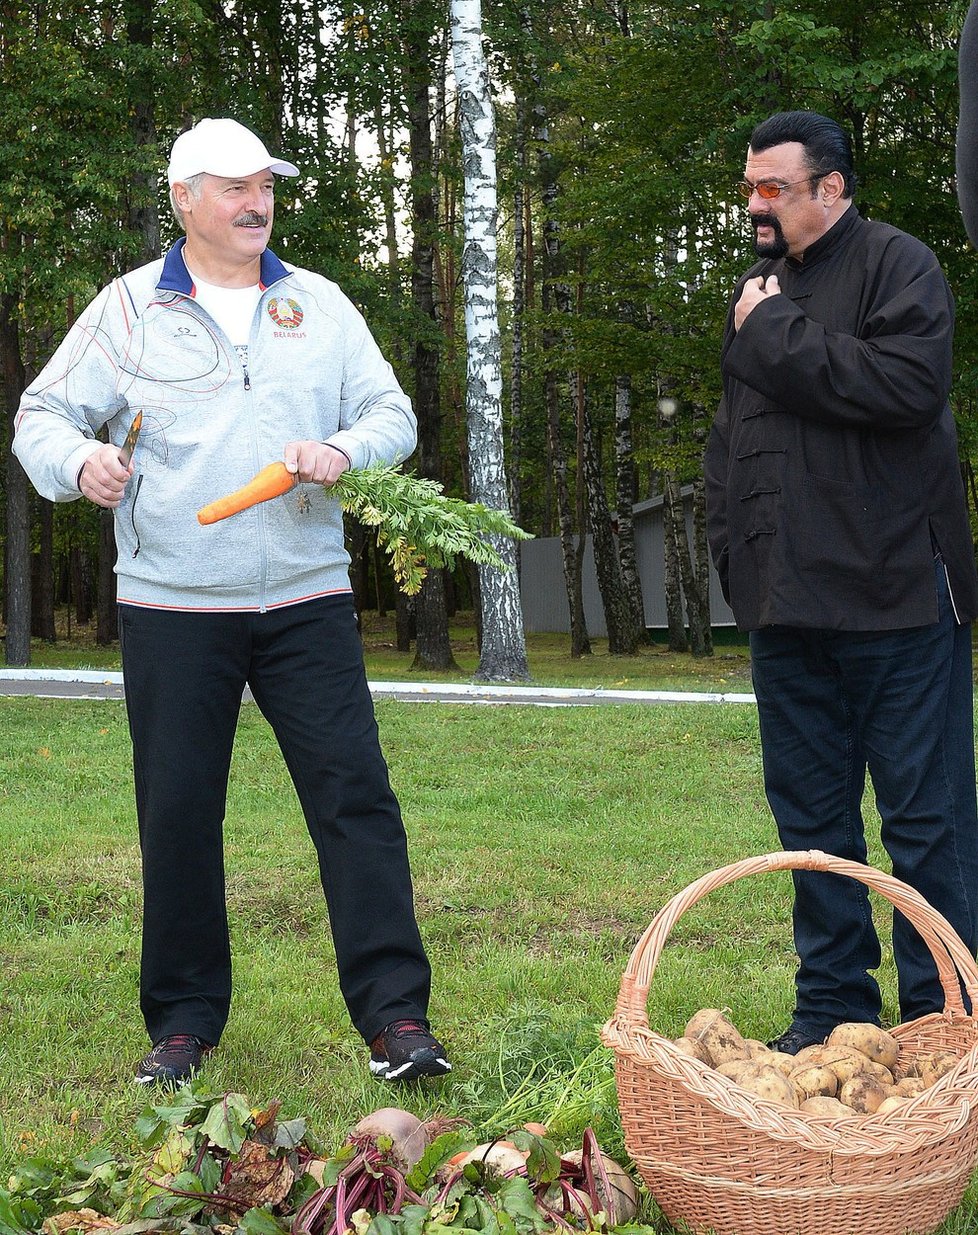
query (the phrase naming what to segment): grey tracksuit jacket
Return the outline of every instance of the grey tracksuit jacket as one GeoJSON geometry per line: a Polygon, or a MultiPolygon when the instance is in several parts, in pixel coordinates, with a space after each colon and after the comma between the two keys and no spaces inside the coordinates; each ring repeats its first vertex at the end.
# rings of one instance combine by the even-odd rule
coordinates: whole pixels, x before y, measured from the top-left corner
{"type": "Polygon", "coordinates": [[[230,341],[194,298],[193,282],[182,257],[183,239],[163,258],[112,281],[82,313],[46,367],[24,393],[15,421],[14,451],[40,494],[56,502],[78,499],[77,477],[103,427],[120,447],[136,412],[143,411],[142,430],[133,456],[134,472],[115,518],[119,603],[175,609],[260,611],[350,589],[341,510],[321,486],[309,484],[206,528],[197,522],[197,509],[242,485],[267,464],[281,458],[287,440],[316,440],[338,446],[356,467],[402,462],[416,445],[416,422],[411,406],[360,314],[334,283],[312,272],[287,266],[268,250],[261,261],[261,299],[251,329],[246,370],[230,341]]]}

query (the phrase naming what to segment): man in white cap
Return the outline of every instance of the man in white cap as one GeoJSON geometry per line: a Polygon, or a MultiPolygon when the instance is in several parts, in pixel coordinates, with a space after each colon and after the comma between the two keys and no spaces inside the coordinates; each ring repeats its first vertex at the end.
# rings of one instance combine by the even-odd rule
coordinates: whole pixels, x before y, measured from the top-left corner
{"type": "Polygon", "coordinates": [[[243,690],[248,686],[282,750],[316,848],[337,959],[340,987],[354,1025],[370,1048],[370,1071],[391,1082],[443,1074],[451,1068],[427,1021],[431,974],[416,922],[404,827],[379,743],[352,600],[340,507],[327,490],[346,468],[401,462],[415,449],[416,425],[411,406],[357,310],[333,282],[280,261],[269,248],[276,177],[300,174],[233,119],[205,119],[175,140],[168,170],[171,204],[186,234],[163,258],[115,280],[90,304],[20,402],[14,448],[39,493],[55,502],[87,498],[115,512],[119,622],[144,881],[141,1005],[152,1048],[136,1067],[137,1082],[175,1084],[191,1077],[222,1036],[230,1006],[231,980],[222,837],[231,754],[243,690]],[[196,510],[279,459],[297,478],[292,491],[209,528],[198,524],[196,510]],[[138,440],[129,432],[140,412],[138,440]]]}

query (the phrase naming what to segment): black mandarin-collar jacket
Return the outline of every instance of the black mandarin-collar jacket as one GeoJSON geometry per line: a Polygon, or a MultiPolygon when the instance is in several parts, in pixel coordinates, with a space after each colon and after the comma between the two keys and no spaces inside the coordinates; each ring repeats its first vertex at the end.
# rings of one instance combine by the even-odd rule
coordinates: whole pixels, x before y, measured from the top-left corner
{"type": "Polygon", "coordinates": [[[978,612],[978,581],[950,406],[953,299],[935,257],[922,242],[888,225],[863,219],[853,205],[804,255],[804,259],[762,259],[740,281],[733,297],[722,354],[723,394],[706,453],[709,539],[722,587],[742,631],[770,625],[841,630],[888,630],[935,623],[934,546],[943,554],[958,621],[970,621],[978,612]],[[782,293],[760,303],[735,333],[732,309],[747,278],[777,274],[782,293]]]}

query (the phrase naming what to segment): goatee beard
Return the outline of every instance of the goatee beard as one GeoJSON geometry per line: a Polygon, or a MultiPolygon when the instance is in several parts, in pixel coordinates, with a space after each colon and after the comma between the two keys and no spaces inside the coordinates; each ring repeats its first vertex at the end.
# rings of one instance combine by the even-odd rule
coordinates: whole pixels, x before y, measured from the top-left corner
{"type": "Polygon", "coordinates": [[[785,257],[788,252],[788,246],[779,219],[772,214],[751,216],[751,223],[754,235],[754,246],[756,254],[760,257],[778,259],[785,257]],[[774,234],[774,238],[768,242],[759,242],[757,236],[758,229],[763,226],[770,228],[774,234]]]}

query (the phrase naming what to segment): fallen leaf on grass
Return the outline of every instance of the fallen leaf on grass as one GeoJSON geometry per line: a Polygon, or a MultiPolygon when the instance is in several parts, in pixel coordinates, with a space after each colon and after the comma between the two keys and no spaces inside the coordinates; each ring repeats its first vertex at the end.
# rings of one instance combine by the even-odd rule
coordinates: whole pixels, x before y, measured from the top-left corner
{"type": "Polygon", "coordinates": [[[43,1222],[42,1229],[45,1235],[62,1235],[69,1231],[77,1231],[85,1233],[104,1231],[115,1231],[120,1227],[120,1223],[89,1208],[83,1208],[79,1210],[67,1211],[51,1216],[43,1222]]]}
{"type": "Polygon", "coordinates": [[[266,1146],[249,1138],[244,1142],[238,1155],[227,1164],[225,1177],[219,1189],[222,1198],[228,1198],[235,1202],[234,1210],[242,1214],[250,1209],[262,1206],[274,1206],[282,1202],[288,1194],[295,1179],[295,1173],[285,1157],[273,1155],[266,1146]]]}

